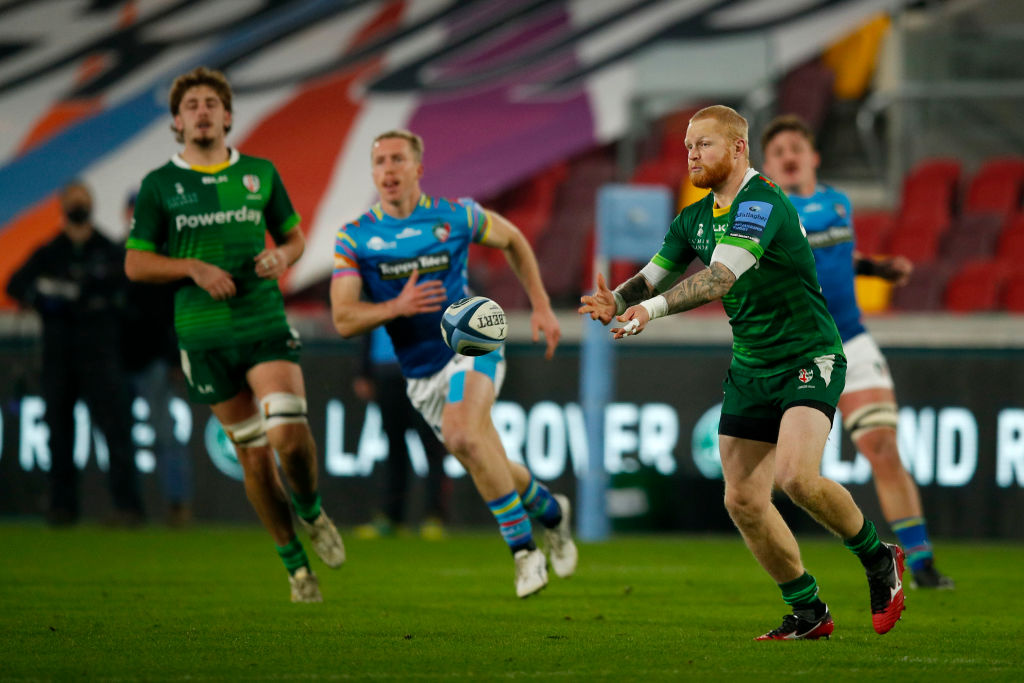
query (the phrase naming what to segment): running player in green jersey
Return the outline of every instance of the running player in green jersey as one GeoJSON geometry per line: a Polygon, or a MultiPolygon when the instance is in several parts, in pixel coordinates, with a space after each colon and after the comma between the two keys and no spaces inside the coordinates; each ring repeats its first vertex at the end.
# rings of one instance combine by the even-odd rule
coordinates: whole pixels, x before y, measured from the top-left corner
{"type": "Polygon", "coordinates": [[[322,509],[317,484],[316,447],[307,421],[304,382],[298,361],[299,341],[287,322],[277,281],[302,254],[306,242],[282,182],[271,162],[243,155],[225,144],[232,119],[232,92],[224,74],[200,67],[175,79],[170,91],[170,110],[174,118],[172,129],[184,149],[163,166],[147,174],[141,185],[128,241],[125,268],[130,280],[150,282],[184,281],[175,296],[175,326],[191,400],[209,405],[236,447],[249,500],[273,538],[289,575],[293,602],[321,602],[318,580],[294,531],[288,499],[274,460],[276,450],[292,492],[291,501],[319,556],[330,567],[339,567],[345,560],[344,547],[335,526],[322,509]],[[276,246],[265,248],[266,232],[270,233],[276,246]]]}
{"type": "Polygon", "coordinates": [[[820,462],[845,379],[846,361],[837,329],[829,314],[817,280],[813,256],[795,210],[783,192],[749,166],[747,121],[729,107],[713,106],[698,111],[691,119],[685,139],[692,183],[712,193],[683,210],[672,223],[661,249],[643,270],[611,292],[599,274],[596,293],[581,298],[580,313],[609,324],[614,316],[623,325],[612,329],[615,340],[642,332],[652,319],[691,309],[721,298],[734,332],[733,359],[726,379],[719,432],[726,508],[755,558],[780,587],[784,601],[793,608],[780,625],[757,640],[812,639],[830,636],[835,626],[827,607],[818,597],[817,581],[804,569],[796,539],[771,501],[773,486],[778,486],[859,557],[868,574],[873,626],[879,634],[890,630],[903,612],[903,551],[897,546],[883,544],[846,489],[820,475],[820,462]],[[675,285],[676,281],[695,257],[708,267],[675,285]]]}

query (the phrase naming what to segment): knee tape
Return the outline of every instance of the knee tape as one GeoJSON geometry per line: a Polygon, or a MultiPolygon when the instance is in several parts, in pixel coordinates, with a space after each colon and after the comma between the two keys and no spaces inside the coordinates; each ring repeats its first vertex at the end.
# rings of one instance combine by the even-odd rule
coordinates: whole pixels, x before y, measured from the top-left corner
{"type": "Polygon", "coordinates": [[[260,402],[262,416],[267,429],[290,423],[303,423],[307,421],[307,403],[304,398],[288,393],[280,392],[269,394],[262,398],[260,402]]]}
{"type": "Polygon", "coordinates": [[[896,404],[887,402],[866,405],[854,411],[848,416],[844,416],[844,428],[848,431],[855,442],[866,433],[877,428],[889,428],[896,429],[898,425],[898,410],[896,404]]]}
{"type": "Polygon", "coordinates": [[[245,448],[264,446],[268,443],[261,415],[257,414],[241,422],[231,425],[224,425],[224,430],[233,443],[238,447],[245,448]]]}

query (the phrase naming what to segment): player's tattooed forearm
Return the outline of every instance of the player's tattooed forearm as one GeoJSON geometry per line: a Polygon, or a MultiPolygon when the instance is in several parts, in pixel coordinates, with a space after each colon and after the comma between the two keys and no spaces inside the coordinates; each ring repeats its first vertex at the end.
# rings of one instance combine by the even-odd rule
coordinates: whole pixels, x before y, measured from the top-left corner
{"type": "Polygon", "coordinates": [[[615,289],[621,295],[628,306],[637,304],[651,297],[654,293],[654,289],[642,274],[638,273],[615,289]]]}
{"type": "Polygon", "coordinates": [[[715,261],[710,267],[688,278],[671,289],[664,293],[668,306],[668,314],[680,312],[692,309],[721,298],[729,290],[736,279],[732,272],[727,267],[715,261]]]}

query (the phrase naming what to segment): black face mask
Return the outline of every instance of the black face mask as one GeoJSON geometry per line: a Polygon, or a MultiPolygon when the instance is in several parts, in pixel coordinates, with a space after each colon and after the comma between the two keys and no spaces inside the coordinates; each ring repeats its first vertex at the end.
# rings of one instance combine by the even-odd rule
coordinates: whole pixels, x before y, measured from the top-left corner
{"type": "Polygon", "coordinates": [[[69,222],[75,224],[84,224],[88,222],[91,215],[91,211],[89,207],[85,205],[72,205],[65,210],[65,214],[69,222]]]}

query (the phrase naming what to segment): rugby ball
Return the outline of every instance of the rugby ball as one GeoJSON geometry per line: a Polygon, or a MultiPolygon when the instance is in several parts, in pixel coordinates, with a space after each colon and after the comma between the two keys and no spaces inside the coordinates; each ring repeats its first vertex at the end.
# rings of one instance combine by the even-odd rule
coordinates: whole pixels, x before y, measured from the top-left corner
{"type": "Polygon", "coordinates": [[[507,325],[505,313],[498,303],[481,295],[462,299],[451,304],[443,314],[441,322],[441,333],[446,344],[457,353],[468,356],[480,356],[499,348],[507,336],[507,325]]]}

